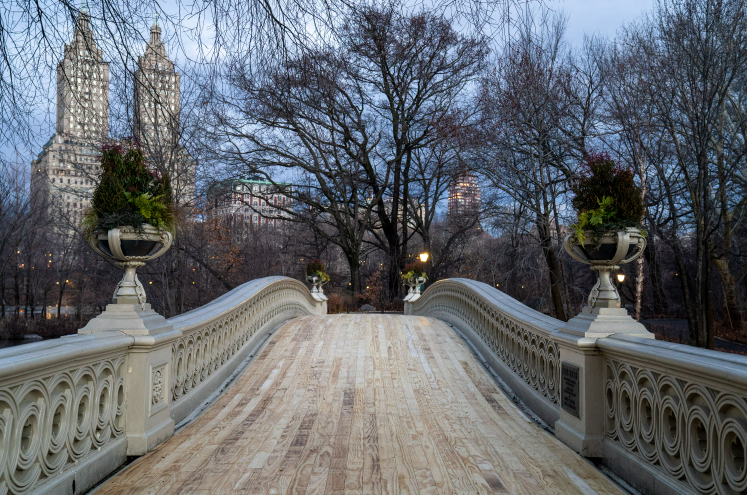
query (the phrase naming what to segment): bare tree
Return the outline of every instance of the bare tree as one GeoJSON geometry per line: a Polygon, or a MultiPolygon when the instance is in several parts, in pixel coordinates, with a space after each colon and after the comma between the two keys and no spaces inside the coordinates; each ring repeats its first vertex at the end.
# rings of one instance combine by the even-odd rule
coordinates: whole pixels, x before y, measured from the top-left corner
{"type": "Polygon", "coordinates": [[[646,54],[646,82],[650,87],[662,126],[672,144],[676,163],[685,185],[695,233],[695,262],[694,305],[691,331],[698,345],[712,347],[714,338],[713,271],[714,260],[718,260],[728,300],[734,300],[728,265],[732,249],[730,233],[734,226],[733,212],[740,212],[744,199],[736,199],[730,194],[731,182],[729,178],[742,163],[745,155],[744,141],[741,137],[744,124],[742,108],[744,103],[734,96],[741,93],[738,83],[747,66],[747,14],[745,2],[740,0],[711,1],[699,0],[684,0],[680,2],[659,4],[652,20],[653,36],[638,38],[646,54]],[[717,250],[713,237],[720,229],[723,233],[723,248],[717,250]]]}
{"type": "Polygon", "coordinates": [[[560,221],[557,204],[564,198],[567,181],[573,176],[573,164],[577,157],[575,150],[583,136],[581,132],[574,132],[572,100],[569,96],[573,71],[563,43],[565,20],[558,16],[551,16],[545,11],[538,20],[529,13],[525,19],[519,36],[497,61],[495,70],[485,81],[482,91],[484,102],[485,153],[483,157],[483,172],[498,193],[497,200],[500,204],[516,202],[533,217],[532,232],[541,246],[550,277],[550,291],[556,317],[565,321],[567,313],[563,300],[563,278],[558,256],[560,238],[552,233],[560,221]]]}

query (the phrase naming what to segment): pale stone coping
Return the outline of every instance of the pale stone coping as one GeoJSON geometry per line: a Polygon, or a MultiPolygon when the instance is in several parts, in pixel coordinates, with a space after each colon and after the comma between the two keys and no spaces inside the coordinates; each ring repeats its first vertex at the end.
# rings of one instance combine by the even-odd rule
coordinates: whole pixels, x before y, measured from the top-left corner
{"type": "MultiPolygon", "coordinates": [[[[564,340],[558,330],[563,322],[534,310],[489,285],[469,279],[458,278],[439,281],[427,289],[419,299],[406,302],[406,314],[433,316],[453,324],[459,328],[485,356],[489,364],[514,391],[526,403],[547,423],[552,424],[558,418],[560,369],[560,352],[559,341],[564,340]],[[504,332],[527,332],[536,338],[538,358],[530,363],[523,362],[521,349],[515,356],[513,348],[497,349],[490,348],[497,343],[486,341],[480,334],[480,328],[471,328],[471,320],[480,327],[494,325],[499,319],[513,322],[514,329],[505,328],[504,332]],[[472,298],[465,304],[458,303],[461,297],[472,298]],[[452,310],[445,309],[455,302],[457,307],[452,310]],[[528,374],[525,369],[528,365],[531,369],[528,374]],[[496,322],[484,321],[492,319],[496,322]]],[[[526,343],[521,340],[519,348],[526,343]]]]}
{"type": "Polygon", "coordinates": [[[488,303],[506,315],[519,321],[548,336],[557,332],[564,322],[534,310],[499,290],[485,283],[463,278],[453,278],[436,282],[425,291],[417,301],[413,303],[416,313],[420,306],[425,304],[434,290],[446,284],[457,284],[483,298],[488,303]]]}
{"type": "Polygon", "coordinates": [[[680,344],[624,335],[613,335],[606,338],[598,339],[596,344],[599,349],[607,353],[638,361],[643,361],[647,367],[665,367],[669,374],[685,373],[693,377],[694,381],[711,380],[720,382],[730,387],[739,387],[747,392],[747,356],[737,355],[680,344]]]}
{"type": "Polygon", "coordinates": [[[47,369],[63,365],[67,365],[93,357],[99,357],[114,351],[123,351],[135,344],[135,338],[116,331],[108,331],[95,334],[83,335],[72,335],[50,340],[17,346],[0,350],[0,380],[12,378],[14,382],[24,374],[30,372],[38,374],[47,369]]]}
{"type": "Polygon", "coordinates": [[[273,276],[254,280],[245,283],[210,302],[198,308],[168,319],[167,321],[182,332],[186,332],[196,327],[204,325],[209,321],[218,319],[237,309],[238,307],[274,284],[281,282],[291,283],[298,286],[299,292],[305,296],[310,305],[318,304],[304,284],[295,279],[282,276],[273,276]]]}

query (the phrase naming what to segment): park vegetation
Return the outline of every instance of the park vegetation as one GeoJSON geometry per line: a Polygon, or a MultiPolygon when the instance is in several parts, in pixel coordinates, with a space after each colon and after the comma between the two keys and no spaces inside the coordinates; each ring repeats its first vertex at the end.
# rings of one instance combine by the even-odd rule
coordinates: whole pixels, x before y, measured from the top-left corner
{"type": "MultiPolygon", "coordinates": [[[[562,239],[579,231],[636,226],[646,233],[648,246],[641,258],[621,269],[629,276],[617,289],[633,317],[647,321],[655,318],[687,322],[682,342],[713,348],[715,336],[747,342],[747,6],[745,0],[680,0],[657,3],[650,12],[609,39],[590,36],[573,45],[566,36],[567,18],[536,5],[509,19],[506,37],[486,36],[488,25],[445,4],[426,12],[398,3],[349,3],[315,17],[323,36],[306,36],[288,19],[263,27],[264,52],[232,33],[225,19],[218,19],[222,56],[191,66],[193,109],[181,115],[182,143],[200,163],[196,201],[175,211],[175,244],[167,254],[138,271],[155,308],[168,317],[190,310],[249,280],[268,275],[287,275],[304,281],[309,260],[322,260],[330,280],[325,287],[331,311],[355,310],[365,303],[393,311],[402,307],[403,283],[420,251],[431,254],[423,268],[429,284],[451,276],[480,280],[536,309],[565,321],[579,312],[593,283],[593,273],[563,252],[562,239]],[[284,224],[276,228],[215,214],[211,193],[221,181],[248,177],[261,178],[290,200],[273,215],[261,211],[249,195],[246,207],[284,224]],[[483,202],[471,211],[449,212],[446,204],[449,188],[467,173],[478,177],[483,202]]],[[[34,320],[33,306],[69,308],[69,317],[81,321],[104,309],[119,273],[92,254],[77,235],[60,235],[45,219],[45,198],[30,196],[22,162],[0,174],[0,293],[5,321],[34,320]]]]}

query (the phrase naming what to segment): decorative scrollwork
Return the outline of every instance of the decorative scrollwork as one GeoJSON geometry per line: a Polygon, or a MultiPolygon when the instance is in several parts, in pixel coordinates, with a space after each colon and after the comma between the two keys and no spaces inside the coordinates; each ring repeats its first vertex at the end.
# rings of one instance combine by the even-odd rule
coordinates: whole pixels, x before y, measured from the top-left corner
{"type": "Polygon", "coordinates": [[[24,494],[35,490],[42,482],[82,459],[93,450],[100,448],[112,440],[124,436],[125,372],[125,354],[113,358],[96,360],[47,375],[42,375],[18,384],[0,388],[0,493],[24,494]]]}
{"type": "Polygon", "coordinates": [[[153,405],[160,403],[164,400],[163,383],[163,369],[157,369],[153,371],[152,382],[152,389],[151,400],[153,405]]]}
{"type": "MultiPolygon", "coordinates": [[[[511,370],[547,400],[556,405],[560,402],[559,380],[560,374],[560,350],[556,342],[524,322],[510,315],[498,306],[488,301],[475,290],[457,281],[448,280],[439,282],[428,289],[414,305],[416,314],[425,316],[446,313],[464,321],[511,370]]],[[[486,285],[486,290],[494,290],[486,285]]]]}
{"type": "Polygon", "coordinates": [[[284,280],[274,283],[250,297],[234,309],[217,317],[208,319],[204,323],[189,329],[182,329],[183,335],[172,345],[171,373],[172,379],[171,390],[172,398],[175,402],[186,395],[233,357],[249,340],[256,333],[275,317],[281,314],[307,315],[312,314],[314,301],[307,298],[308,291],[304,286],[294,280],[284,280]]]}
{"type": "Polygon", "coordinates": [[[747,489],[747,401],[742,397],[668,374],[607,359],[605,380],[606,436],[640,459],[662,471],[672,478],[688,485],[699,494],[728,494],[745,493],[747,489]]]}

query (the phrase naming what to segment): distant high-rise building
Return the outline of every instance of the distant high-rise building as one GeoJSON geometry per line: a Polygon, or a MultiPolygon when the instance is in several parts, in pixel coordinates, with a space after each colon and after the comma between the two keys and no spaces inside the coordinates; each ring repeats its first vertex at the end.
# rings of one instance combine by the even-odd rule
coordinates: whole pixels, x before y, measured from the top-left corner
{"type": "MultiPolygon", "coordinates": [[[[230,217],[237,221],[257,227],[278,227],[286,225],[291,216],[286,210],[291,207],[291,199],[281,192],[278,187],[267,181],[256,179],[248,180],[229,180],[218,183],[211,188],[209,195],[209,207],[212,215],[230,217]]],[[[280,183],[282,189],[290,184],[280,183]]]]}
{"type": "Polygon", "coordinates": [[[108,137],[109,63],[103,61],[101,50],[97,48],[91,28],[88,14],[84,11],[80,13],[72,42],[65,46],[63,60],[57,65],[57,115],[56,130],[58,134],[64,134],[74,138],[100,142],[108,137]]]}
{"type": "Polygon", "coordinates": [[[180,144],[180,74],[175,71],[174,63],[168,58],[165,45],[161,39],[161,30],[156,20],[150,30],[150,39],[146,46],[144,55],[138,58],[138,65],[135,75],[134,100],[134,137],[142,146],[151,167],[160,168],[169,172],[177,203],[190,205],[194,198],[195,171],[193,162],[180,144]]]}
{"type": "MultiPolygon", "coordinates": [[[[67,229],[66,221],[76,223],[81,220],[83,211],[88,207],[100,172],[99,158],[103,146],[108,140],[109,94],[109,64],[103,60],[102,50],[98,49],[88,13],[84,9],[79,14],[71,43],[64,46],[64,55],[57,67],[57,104],[56,131],[32,163],[32,191],[47,193],[49,210],[53,223],[67,229]]],[[[179,144],[180,76],[174,69],[174,64],[167,57],[159,26],[154,22],[144,55],[139,57],[134,94],[134,134],[143,147],[149,166],[169,171],[176,201],[180,204],[191,204],[194,199],[195,170],[194,163],[179,144]]]]}
{"type": "Polygon", "coordinates": [[[50,211],[67,213],[70,220],[79,221],[84,208],[89,205],[98,166],[96,156],[100,154],[101,147],[108,135],[109,64],[103,61],[102,52],[96,45],[87,12],[82,11],[79,15],[71,44],[65,44],[63,58],[57,66],[57,107],[56,132],[44,146],[42,151],[32,163],[32,190],[49,192],[50,211]]]}
{"type": "Polygon", "coordinates": [[[456,177],[450,186],[448,200],[448,213],[455,216],[466,215],[474,215],[479,213],[481,200],[481,192],[476,175],[470,172],[463,172],[456,177]]]}

